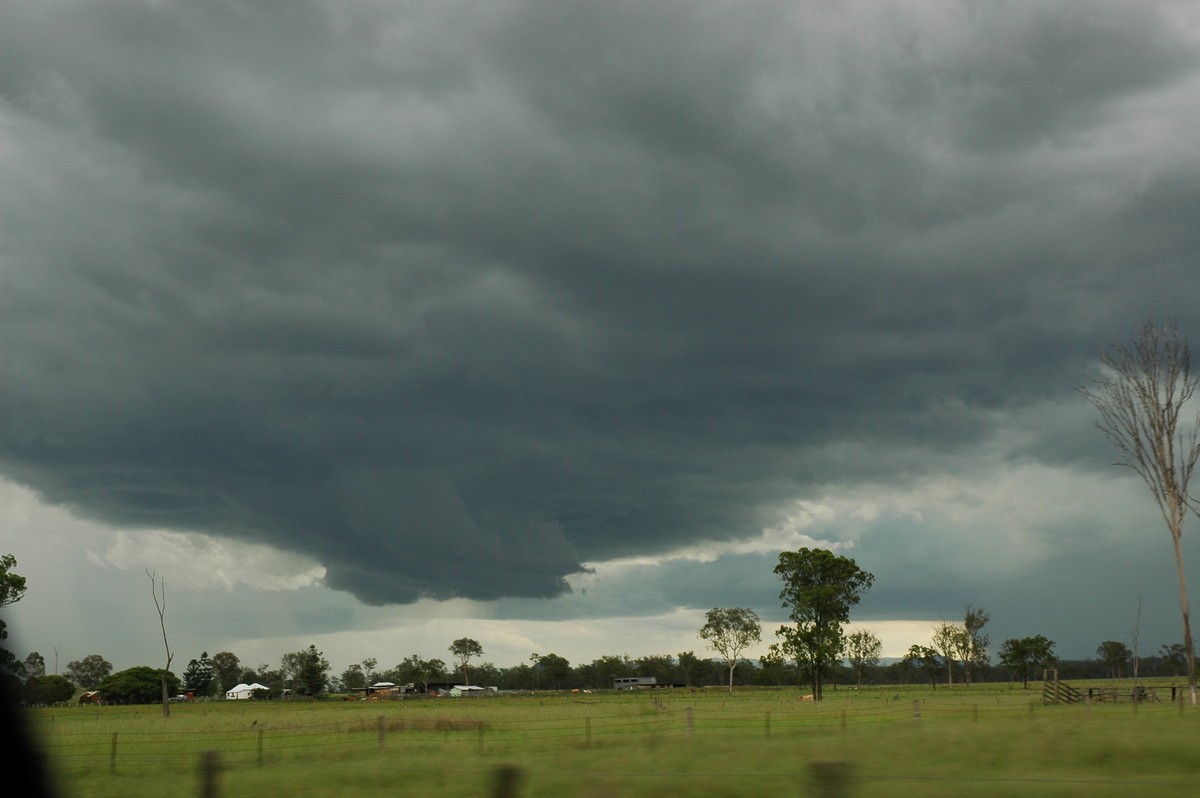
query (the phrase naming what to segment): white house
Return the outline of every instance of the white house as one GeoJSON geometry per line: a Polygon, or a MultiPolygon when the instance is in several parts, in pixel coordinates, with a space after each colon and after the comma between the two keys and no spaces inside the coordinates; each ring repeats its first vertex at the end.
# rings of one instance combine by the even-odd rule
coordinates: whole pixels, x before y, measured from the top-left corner
{"type": "Polygon", "coordinates": [[[249,684],[241,683],[225,693],[226,699],[235,700],[253,698],[253,690],[265,690],[269,688],[258,683],[249,684]]]}

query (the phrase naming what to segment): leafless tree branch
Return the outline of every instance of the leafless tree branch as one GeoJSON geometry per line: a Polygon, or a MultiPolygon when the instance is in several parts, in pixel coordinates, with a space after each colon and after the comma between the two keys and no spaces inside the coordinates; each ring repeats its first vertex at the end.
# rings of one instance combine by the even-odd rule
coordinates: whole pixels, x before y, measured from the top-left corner
{"type": "Polygon", "coordinates": [[[166,672],[170,670],[173,654],[170,650],[165,627],[165,611],[166,607],[165,592],[165,579],[157,578],[154,572],[147,570],[146,572],[152,584],[152,596],[159,616],[166,655],[166,664],[162,678],[162,704],[164,717],[169,717],[169,699],[166,672]]]}
{"type": "Polygon", "coordinates": [[[1188,489],[1200,454],[1200,416],[1189,425],[1181,425],[1181,418],[1196,391],[1197,377],[1191,373],[1191,351],[1174,323],[1161,329],[1147,322],[1139,335],[1126,344],[1116,345],[1102,358],[1103,374],[1079,390],[1101,414],[1097,425],[1122,457],[1119,463],[1136,471],[1149,488],[1170,531],[1174,545],[1186,650],[1189,688],[1192,704],[1197,704],[1194,647],[1191,634],[1189,606],[1182,554],[1182,533],[1188,511],[1200,512],[1188,489]]]}

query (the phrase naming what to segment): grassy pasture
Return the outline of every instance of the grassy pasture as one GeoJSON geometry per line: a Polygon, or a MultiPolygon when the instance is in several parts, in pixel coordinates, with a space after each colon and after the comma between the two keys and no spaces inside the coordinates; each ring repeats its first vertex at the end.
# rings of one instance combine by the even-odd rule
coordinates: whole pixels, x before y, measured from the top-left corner
{"type": "Polygon", "coordinates": [[[851,762],[854,796],[1042,796],[1191,795],[1200,791],[1200,710],[1168,703],[1041,705],[1039,683],[1027,691],[998,684],[949,689],[878,687],[830,692],[823,703],[801,702],[797,689],[746,689],[731,696],[716,690],[668,690],[636,693],[548,694],[387,702],[217,702],[173,705],[169,720],[155,707],[46,708],[33,711],[30,717],[63,797],[129,798],[199,793],[197,767],[202,750],[219,752],[218,795],[242,798],[313,796],[488,796],[499,765],[515,765],[522,773],[517,793],[521,798],[651,796],[745,796],[816,795],[813,762],[851,762]]]}

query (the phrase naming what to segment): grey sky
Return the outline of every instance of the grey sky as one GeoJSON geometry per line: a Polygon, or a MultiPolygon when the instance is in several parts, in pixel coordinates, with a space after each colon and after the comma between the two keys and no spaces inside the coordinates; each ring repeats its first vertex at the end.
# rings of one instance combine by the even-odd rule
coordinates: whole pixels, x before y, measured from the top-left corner
{"type": "MultiPolygon", "coordinates": [[[[1056,3],[576,2],[69,2],[5,3],[0,60],[0,474],[96,531],[73,587],[141,578],[148,552],[202,546],[173,567],[181,574],[210,555],[285,557],[278,580],[196,583],[194,604],[234,642],[265,636],[231,606],[272,602],[282,634],[315,635],[464,606],[492,621],[567,623],[745,605],[778,615],[770,545],[837,544],[878,577],[861,613],[883,621],[956,617],[966,600],[991,610],[997,637],[1044,633],[1080,656],[1125,633],[1136,593],[1155,596],[1154,646],[1178,639],[1168,536],[1140,487],[1120,471],[1074,389],[1105,347],[1152,318],[1198,330],[1200,26],[1191,3],[1056,3]]],[[[38,563],[45,541],[10,540],[5,549],[38,563]]]]}

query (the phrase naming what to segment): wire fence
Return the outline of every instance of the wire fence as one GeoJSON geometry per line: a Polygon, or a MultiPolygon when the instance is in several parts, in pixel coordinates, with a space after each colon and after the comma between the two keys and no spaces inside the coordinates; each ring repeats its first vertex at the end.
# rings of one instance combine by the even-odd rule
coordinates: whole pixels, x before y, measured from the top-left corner
{"type": "MultiPolygon", "coordinates": [[[[619,713],[550,707],[517,718],[483,712],[406,712],[403,706],[370,708],[307,721],[303,712],[263,713],[247,726],[241,717],[220,718],[224,728],[187,729],[146,722],[151,713],[96,713],[97,728],[90,728],[86,709],[43,718],[38,732],[44,752],[55,771],[138,775],[167,772],[198,772],[203,786],[207,768],[223,770],[263,768],[369,771],[409,776],[428,771],[447,772],[446,761],[460,763],[449,768],[457,775],[489,778],[497,795],[514,796],[531,780],[550,778],[612,779],[612,771],[556,770],[525,766],[509,773],[485,762],[512,755],[552,754],[557,751],[633,750],[651,745],[680,745],[692,739],[722,747],[726,742],[756,739],[795,741],[898,727],[932,727],[1050,719],[1091,717],[1079,708],[980,701],[897,700],[831,707],[713,705],[666,707],[660,703],[633,705],[619,713]]],[[[1024,783],[1142,787],[1162,791],[1195,791],[1196,781],[948,776],[936,773],[916,775],[870,771],[861,765],[840,760],[834,764],[815,762],[802,771],[784,769],[762,772],[720,767],[626,772],[621,778],[632,780],[774,780],[777,784],[814,783],[817,794],[842,795],[851,783],[1009,784],[1015,791],[1024,783]]],[[[1172,708],[1156,707],[1142,714],[1172,712],[1172,708]]]]}

